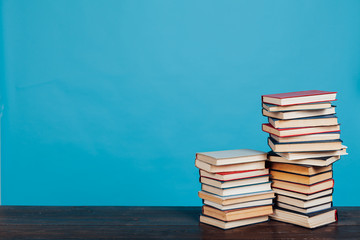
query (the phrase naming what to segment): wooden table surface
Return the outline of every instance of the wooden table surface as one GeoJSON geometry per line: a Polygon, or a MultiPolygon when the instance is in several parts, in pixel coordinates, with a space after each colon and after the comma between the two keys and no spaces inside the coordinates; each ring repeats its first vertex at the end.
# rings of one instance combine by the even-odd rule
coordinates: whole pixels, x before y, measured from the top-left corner
{"type": "Polygon", "coordinates": [[[335,223],[313,230],[274,221],[228,230],[223,230],[203,224],[199,224],[200,207],[64,207],[0,206],[0,239],[294,239],[360,239],[360,207],[337,207],[339,220],[335,223]]]}

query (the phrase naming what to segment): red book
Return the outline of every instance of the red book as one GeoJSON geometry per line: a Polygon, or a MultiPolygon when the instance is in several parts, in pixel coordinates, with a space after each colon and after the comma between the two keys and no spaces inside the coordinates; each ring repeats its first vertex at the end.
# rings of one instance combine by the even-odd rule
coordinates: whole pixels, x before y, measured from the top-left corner
{"type": "Polygon", "coordinates": [[[262,124],[262,130],[269,133],[279,137],[288,137],[306,135],[321,133],[335,132],[339,132],[340,130],[340,125],[322,126],[309,127],[289,128],[275,128],[270,124],[266,123],[268,124],[262,124]]]}
{"type": "Polygon", "coordinates": [[[275,94],[263,95],[262,98],[262,102],[282,106],[304,104],[317,102],[334,101],[336,100],[336,96],[337,92],[333,92],[316,90],[311,90],[307,91],[304,91],[294,92],[275,94]]]}

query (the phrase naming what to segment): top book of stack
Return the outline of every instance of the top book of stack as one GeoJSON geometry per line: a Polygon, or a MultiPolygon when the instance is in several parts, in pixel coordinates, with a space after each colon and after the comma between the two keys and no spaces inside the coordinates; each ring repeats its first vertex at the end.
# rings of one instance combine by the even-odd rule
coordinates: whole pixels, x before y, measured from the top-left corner
{"type": "MultiPolygon", "coordinates": [[[[315,103],[327,102],[336,100],[336,93],[338,92],[332,92],[317,90],[310,90],[308,91],[302,91],[285,93],[277,94],[263,95],[262,98],[262,102],[279,106],[284,106],[304,104],[315,103]]],[[[299,109],[293,109],[296,110],[301,110],[299,109]]],[[[285,111],[283,110],[278,110],[281,111],[285,111]]]]}

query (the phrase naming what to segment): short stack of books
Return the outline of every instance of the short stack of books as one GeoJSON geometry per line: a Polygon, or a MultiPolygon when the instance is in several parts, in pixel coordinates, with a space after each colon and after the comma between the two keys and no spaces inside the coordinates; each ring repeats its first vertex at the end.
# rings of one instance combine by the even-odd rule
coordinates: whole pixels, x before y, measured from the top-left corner
{"type": "Polygon", "coordinates": [[[200,171],[200,181],[202,186],[198,196],[203,200],[203,209],[200,218],[200,222],[224,229],[228,229],[267,221],[273,212],[273,203],[274,193],[271,189],[271,184],[269,181],[269,169],[265,169],[265,162],[267,159],[267,153],[259,151],[247,149],[234,150],[198,153],[196,155],[195,165],[200,171]]]}
{"type": "Polygon", "coordinates": [[[269,154],[270,168],[270,173],[272,177],[272,188],[276,194],[276,204],[272,218],[281,221],[309,228],[316,228],[336,221],[336,211],[332,206],[332,196],[334,183],[332,171],[332,164],[346,154],[346,148],[340,139],[340,126],[335,111],[335,107],[330,103],[336,100],[336,92],[329,92],[316,90],[266,95],[262,96],[263,115],[268,117],[269,123],[261,125],[264,132],[269,133],[268,144],[272,150],[269,154]]]}

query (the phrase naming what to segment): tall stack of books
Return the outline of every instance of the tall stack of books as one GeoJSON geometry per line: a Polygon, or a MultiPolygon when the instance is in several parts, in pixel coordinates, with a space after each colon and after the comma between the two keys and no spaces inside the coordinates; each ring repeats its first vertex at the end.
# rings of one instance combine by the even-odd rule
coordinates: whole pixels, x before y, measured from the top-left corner
{"type": "Polygon", "coordinates": [[[269,133],[268,144],[272,150],[269,154],[270,168],[270,173],[272,177],[272,188],[276,194],[276,204],[272,218],[281,221],[309,228],[316,228],[336,221],[336,211],[332,206],[332,196],[334,183],[332,171],[332,164],[341,158],[339,157],[346,154],[346,148],[340,139],[340,126],[335,111],[335,107],[330,102],[336,100],[336,92],[330,92],[315,90],[310,91],[292,92],[288,93],[267,95],[262,96],[263,115],[268,117],[269,123],[261,125],[264,132],[269,133]]]}
{"type": "Polygon", "coordinates": [[[267,153],[259,151],[247,149],[234,150],[198,153],[196,155],[195,165],[199,170],[200,174],[201,190],[198,195],[203,201],[202,215],[200,217],[200,222],[224,229],[233,228],[267,221],[273,212],[273,203],[274,193],[271,189],[271,184],[269,181],[269,169],[265,169],[265,162],[267,159],[267,153]]]}

